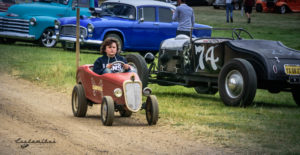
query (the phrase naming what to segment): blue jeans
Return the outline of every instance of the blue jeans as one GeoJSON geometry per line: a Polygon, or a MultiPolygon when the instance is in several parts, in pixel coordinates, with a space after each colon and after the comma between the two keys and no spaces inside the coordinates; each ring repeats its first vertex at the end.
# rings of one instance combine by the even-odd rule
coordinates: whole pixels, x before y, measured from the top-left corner
{"type": "Polygon", "coordinates": [[[232,7],[231,3],[226,3],[226,18],[227,20],[225,21],[229,22],[229,10],[230,12],[230,18],[233,18],[233,5],[232,7]]]}

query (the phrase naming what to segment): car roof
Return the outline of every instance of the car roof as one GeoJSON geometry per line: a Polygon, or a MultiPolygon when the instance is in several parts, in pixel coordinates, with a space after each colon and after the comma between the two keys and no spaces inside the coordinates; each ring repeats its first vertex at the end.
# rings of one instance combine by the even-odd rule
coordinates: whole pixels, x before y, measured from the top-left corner
{"type": "Polygon", "coordinates": [[[174,5],[167,3],[159,1],[149,0],[108,0],[103,3],[105,3],[109,2],[120,3],[129,4],[135,6],[135,7],[143,5],[149,5],[169,7],[175,9],[176,7],[174,5]]]}

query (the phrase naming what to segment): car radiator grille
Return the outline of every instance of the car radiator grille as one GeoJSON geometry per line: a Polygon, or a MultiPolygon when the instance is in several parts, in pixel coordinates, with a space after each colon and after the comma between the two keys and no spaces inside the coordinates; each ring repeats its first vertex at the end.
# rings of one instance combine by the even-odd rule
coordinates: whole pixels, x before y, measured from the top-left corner
{"type": "Polygon", "coordinates": [[[29,20],[17,19],[12,19],[0,17],[0,31],[13,32],[17,33],[21,33],[28,34],[29,32],[29,20]]]}
{"type": "MultiPolygon", "coordinates": [[[[72,37],[76,37],[76,25],[64,25],[66,26],[62,26],[60,30],[60,35],[65,36],[72,37]]],[[[84,38],[87,37],[87,29],[83,27],[80,27],[80,37],[82,34],[84,38]]]]}
{"type": "Polygon", "coordinates": [[[141,83],[135,82],[128,82],[125,84],[124,91],[126,96],[125,97],[127,103],[127,107],[132,111],[138,111],[140,109],[142,102],[142,88],[141,83]]]}

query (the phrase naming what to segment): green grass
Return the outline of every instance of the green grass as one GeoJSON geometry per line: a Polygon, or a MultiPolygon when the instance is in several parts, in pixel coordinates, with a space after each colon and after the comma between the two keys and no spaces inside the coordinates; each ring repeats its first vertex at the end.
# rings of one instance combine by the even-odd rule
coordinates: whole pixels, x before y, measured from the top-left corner
{"type": "MultiPolygon", "coordinates": [[[[157,96],[159,102],[160,114],[159,126],[170,126],[176,130],[190,134],[196,140],[202,140],[208,144],[219,145],[240,151],[242,153],[260,154],[265,153],[287,154],[300,153],[300,110],[296,105],[290,93],[284,92],[277,94],[272,94],[264,90],[258,90],[253,105],[246,108],[224,106],[218,94],[214,95],[204,95],[196,94],[192,88],[187,88],[180,86],[165,87],[154,84],[148,85],[153,89],[153,93],[157,96]]],[[[0,71],[9,73],[15,76],[23,78],[45,86],[49,86],[53,87],[59,91],[64,91],[70,93],[75,83],[75,74],[76,70],[75,53],[64,51],[60,48],[49,49],[36,46],[36,45],[19,42],[17,44],[11,45],[0,45],[0,71]]],[[[251,25],[246,23],[246,17],[240,15],[240,11],[234,11],[234,23],[225,23],[225,10],[215,10],[210,7],[195,7],[196,21],[199,23],[210,25],[214,27],[242,27],[252,33],[254,37],[260,39],[279,40],[289,47],[300,50],[300,14],[293,13],[284,15],[269,13],[259,13],[253,12],[251,25]]],[[[90,64],[94,62],[99,55],[85,53],[81,53],[81,57],[80,64],[90,64]]],[[[213,33],[214,36],[225,35],[231,35],[231,33],[218,31],[213,33]]],[[[92,52],[85,49],[84,52],[92,52]]]]}

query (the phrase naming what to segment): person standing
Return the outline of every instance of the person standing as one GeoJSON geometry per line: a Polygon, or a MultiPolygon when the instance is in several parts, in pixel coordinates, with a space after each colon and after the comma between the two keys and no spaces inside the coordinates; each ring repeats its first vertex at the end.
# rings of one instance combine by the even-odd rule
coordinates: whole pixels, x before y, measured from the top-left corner
{"type": "Polygon", "coordinates": [[[252,22],[251,21],[251,17],[252,9],[255,3],[255,1],[253,0],[244,0],[244,6],[246,17],[247,15],[248,23],[252,22]]]}
{"type": "Polygon", "coordinates": [[[233,20],[233,11],[232,0],[226,0],[226,22],[229,23],[229,13],[230,15],[230,21],[232,24],[233,20]]]}
{"type": "Polygon", "coordinates": [[[194,25],[195,21],[195,17],[194,14],[193,9],[186,4],[185,5],[186,0],[178,0],[178,2],[179,6],[178,6],[173,14],[173,18],[172,16],[173,21],[178,21],[178,25],[176,33],[176,35],[183,34],[190,36],[191,29],[194,25]]]}

